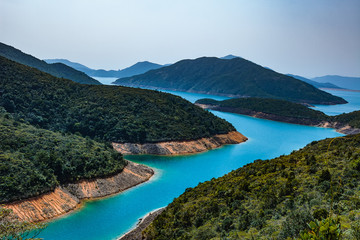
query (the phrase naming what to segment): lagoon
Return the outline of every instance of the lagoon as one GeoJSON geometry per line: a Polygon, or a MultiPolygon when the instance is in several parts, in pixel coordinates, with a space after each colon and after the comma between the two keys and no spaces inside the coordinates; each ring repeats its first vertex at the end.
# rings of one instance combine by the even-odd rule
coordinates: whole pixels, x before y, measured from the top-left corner
{"type": "MultiPolygon", "coordinates": [[[[212,111],[212,113],[232,123],[237,130],[249,138],[247,142],[237,145],[230,145],[204,153],[192,155],[169,157],[145,155],[141,156],[126,156],[127,159],[150,166],[155,169],[156,175],[148,182],[109,198],[86,202],[81,209],[66,216],[57,219],[49,223],[48,227],[41,233],[40,237],[53,240],[76,239],[98,240],[115,239],[135,226],[139,219],[147,213],[153,210],[167,205],[175,198],[184,192],[186,188],[194,187],[199,183],[221,176],[233,170],[252,162],[257,159],[270,159],[284,154],[288,154],[295,150],[300,148],[313,141],[342,135],[333,130],[321,128],[289,124],[249,117],[235,114],[212,111]]],[[[221,101],[222,97],[199,94],[167,91],[185,98],[192,102],[203,97],[215,98],[221,101]]]]}

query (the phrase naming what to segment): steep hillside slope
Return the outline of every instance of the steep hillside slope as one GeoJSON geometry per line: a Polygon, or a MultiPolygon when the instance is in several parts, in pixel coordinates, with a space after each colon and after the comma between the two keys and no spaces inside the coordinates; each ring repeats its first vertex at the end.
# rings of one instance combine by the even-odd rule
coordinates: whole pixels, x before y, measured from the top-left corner
{"type": "MultiPolygon", "coordinates": [[[[259,160],[238,169],[222,177],[205,182],[192,189],[188,189],[165,209],[144,232],[146,239],[155,239],[159,240],[172,239],[293,239],[299,237],[300,231],[308,231],[310,222],[316,219],[320,220],[330,217],[339,223],[343,239],[356,239],[360,231],[360,135],[354,135],[313,142],[304,148],[289,155],[263,161],[259,160]]],[[[336,224],[329,230],[329,222],[329,218],[320,231],[336,231],[336,224]]],[[[329,239],[340,239],[338,238],[325,238],[329,239]]]]}
{"type": "Polygon", "coordinates": [[[39,70],[60,78],[64,78],[72,80],[72,81],[84,84],[88,84],[101,85],[101,83],[94,79],[88,76],[84,73],[74,69],[64,64],[60,63],[48,64],[45,62],[21,51],[11,46],[1,43],[0,44],[0,55],[6,58],[25,65],[39,69],[39,70]]]}
{"type": "Polygon", "coordinates": [[[30,125],[15,121],[10,114],[5,112],[4,108],[0,108],[0,203],[29,198],[35,196],[51,191],[61,184],[72,183],[80,180],[111,176],[121,172],[126,165],[126,163],[121,154],[117,153],[110,144],[101,143],[75,135],[56,133],[48,130],[40,129],[30,125]]]}
{"type": "Polygon", "coordinates": [[[42,128],[58,131],[76,133],[96,139],[121,143],[142,143],[199,139],[205,137],[211,137],[217,134],[225,134],[236,130],[231,124],[225,121],[179,97],[155,91],[113,86],[80,85],[69,80],[57,78],[37,70],[0,57],[0,104],[17,119],[36,125],[42,128]]]}

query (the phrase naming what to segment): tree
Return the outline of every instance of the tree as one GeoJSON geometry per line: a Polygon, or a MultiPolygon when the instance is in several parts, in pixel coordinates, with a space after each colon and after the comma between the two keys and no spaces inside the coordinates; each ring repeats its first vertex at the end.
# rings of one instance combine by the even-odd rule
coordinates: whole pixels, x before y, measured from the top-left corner
{"type": "Polygon", "coordinates": [[[39,234],[46,226],[45,224],[37,223],[32,223],[20,221],[16,219],[12,216],[12,210],[0,207],[0,239],[5,240],[38,240],[41,238],[36,238],[39,234]]]}

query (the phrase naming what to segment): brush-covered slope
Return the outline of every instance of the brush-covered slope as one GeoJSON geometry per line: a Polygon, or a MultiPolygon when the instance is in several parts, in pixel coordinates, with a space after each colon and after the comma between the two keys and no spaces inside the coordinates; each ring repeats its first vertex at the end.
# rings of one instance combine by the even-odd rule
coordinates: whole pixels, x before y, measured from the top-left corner
{"type": "Polygon", "coordinates": [[[341,114],[336,116],[332,116],[333,121],[339,122],[342,123],[347,124],[352,127],[356,128],[360,128],[360,110],[358,111],[356,111],[348,113],[341,114]]]}
{"type": "Polygon", "coordinates": [[[100,85],[101,83],[85,74],[66,65],[61,63],[48,64],[44,61],[40,60],[13,47],[2,43],[0,43],[0,56],[2,56],[9,59],[22,64],[39,69],[39,70],[50,74],[57,77],[69,79],[75,82],[86,84],[91,84],[100,85]]]}
{"type": "Polygon", "coordinates": [[[137,143],[171,141],[182,140],[192,140],[230,132],[235,130],[231,124],[177,96],[154,91],[114,86],[83,85],[64,79],[57,78],[37,70],[0,57],[0,104],[17,119],[48,129],[58,131],[76,133],[96,139],[121,143],[128,142],[137,143]]]}
{"type": "Polygon", "coordinates": [[[73,182],[84,179],[89,179],[113,175],[122,171],[126,164],[121,154],[117,153],[110,144],[100,143],[90,139],[71,134],[64,134],[42,129],[14,120],[12,115],[6,112],[4,108],[0,107],[0,203],[29,198],[49,191],[62,184],[73,182]]]}
{"type": "Polygon", "coordinates": [[[180,197],[176,198],[154,222],[145,231],[146,239],[198,239],[293,239],[298,236],[301,230],[307,230],[309,226],[307,224],[316,219],[324,219],[330,215],[334,218],[339,217],[344,239],[356,239],[354,233],[360,234],[360,135],[354,135],[343,137],[313,142],[304,148],[289,155],[265,161],[258,160],[217,179],[205,182],[192,189],[187,189],[180,197]]]}
{"type": "Polygon", "coordinates": [[[241,58],[225,59],[221,59],[213,57],[204,57],[193,60],[183,60],[164,68],[153,70],[141,75],[116,80],[115,84],[126,86],[140,86],[170,89],[181,91],[198,92],[218,95],[257,97],[281,99],[297,102],[315,104],[336,104],[347,103],[344,99],[332,95],[316,88],[304,82],[262,67],[247,60],[241,58]]]}

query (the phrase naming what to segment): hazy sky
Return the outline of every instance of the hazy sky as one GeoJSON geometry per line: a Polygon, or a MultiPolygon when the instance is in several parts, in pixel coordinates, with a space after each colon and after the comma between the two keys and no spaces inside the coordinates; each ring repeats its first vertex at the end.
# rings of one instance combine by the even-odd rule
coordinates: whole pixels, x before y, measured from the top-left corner
{"type": "Polygon", "coordinates": [[[147,60],[161,64],[172,63],[182,59],[196,58],[203,56],[215,56],[219,57],[229,54],[238,55],[259,64],[283,73],[291,73],[309,77],[331,74],[354,76],[360,76],[360,0],[0,0],[0,42],[8,44],[42,59],[49,58],[64,58],[87,65],[92,68],[121,69],[140,61],[147,60]]]}

